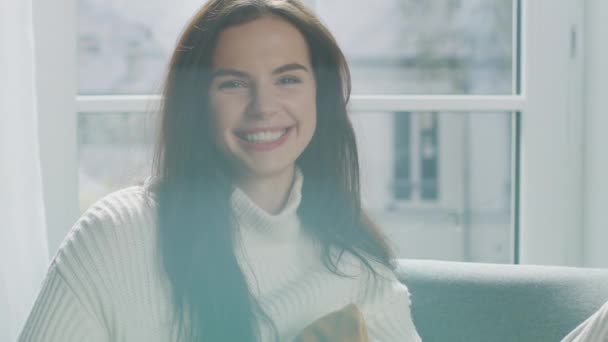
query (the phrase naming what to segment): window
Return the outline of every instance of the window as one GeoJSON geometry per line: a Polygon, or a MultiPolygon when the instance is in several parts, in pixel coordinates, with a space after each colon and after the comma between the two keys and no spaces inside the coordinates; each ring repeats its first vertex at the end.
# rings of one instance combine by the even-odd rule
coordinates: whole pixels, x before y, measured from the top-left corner
{"type": "MultiPolygon", "coordinates": [[[[403,200],[411,200],[414,187],[417,182],[413,179],[413,172],[412,168],[414,168],[413,159],[419,159],[414,156],[414,152],[411,147],[413,145],[410,140],[418,138],[412,136],[412,118],[410,112],[396,112],[393,120],[394,147],[395,151],[393,165],[393,173],[392,196],[396,201],[403,200]]],[[[434,181],[437,181],[436,176],[434,181]]]]}
{"type": "Polygon", "coordinates": [[[316,0],[317,13],[335,35],[350,63],[353,76],[353,93],[358,94],[513,94],[513,77],[512,73],[514,2],[510,0],[440,0],[428,1],[406,0],[378,0],[371,7],[367,1],[337,0],[316,0]]]}
{"type": "Polygon", "coordinates": [[[397,202],[408,202],[416,198],[422,201],[435,202],[439,200],[439,174],[440,146],[438,137],[439,131],[439,120],[436,112],[417,115],[407,112],[395,112],[392,124],[394,147],[392,197],[397,202]]]}
{"type": "Polygon", "coordinates": [[[77,130],[78,136],[78,157],[79,165],[78,169],[80,189],[80,207],[82,212],[103,196],[114,190],[132,185],[137,183],[150,173],[155,133],[154,116],[148,113],[137,112],[133,113],[125,112],[98,113],[92,112],[79,113],[77,130]]]}
{"type": "MultiPolygon", "coordinates": [[[[365,205],[378,221],[400,223],[395,230],[384,224],[403,256],[457,260],[574,264],[581,247],[577,245],[580,208],[568,206],[561,198],[573,198],[579,191],[575,182],[578,168],[565,170],[559,166],[580,153],[574,150],[557,152],[545,140],[567,132],[572,140],[581,138],[570,128],[579,126],[580,95],[576,95],[580,84],[580,54],[572,53],[572,38],[580,24],[581,5],[561,0],[548,3],[522,0],[448,0],[428,2],[413,0],[378,1],[372,8],[359,1],[327,0],[315,0],[314,8],[335,34],[352,67],[354,91],[350,107],[362,156],[361,166],[365,205]],[[554,236],[552,245],[544,243],[547,236],[554,236]]],[[[79,6],[78,45],[79,95],[77,99],[81,169],[94,169],[95,150],[112,140],[89,137],[93,130],[148,130],[120,116],[146,118],[158,102],[157,95],[168,55],[183,24],[201,3],[193,0],[169,7],[169,2],[77,0],[79,6]]],[[[81,194],[83,208],[95,197],[120,187],[143,174],[112,176],[81,176],[81,190],[96,189],[94,195],[81,194]]],[[[131,149],[140,157],[144,152],[133,146],[151,146],[144,134],[113,146],[116,155],[131,149]]]]}
{"type": "Polygon", "coordinates": [[[364,205],[371,215],[385,230],[396,246],[400,257],[417,258],[436,258],[450,260],[469,260],[507,263],[512,261],[513,236],[512,211],[512,112],[456,112],[442,111],[438,112],[354,112],[352,116],[358,140],[362,179],[362,196],[364,205]]]}

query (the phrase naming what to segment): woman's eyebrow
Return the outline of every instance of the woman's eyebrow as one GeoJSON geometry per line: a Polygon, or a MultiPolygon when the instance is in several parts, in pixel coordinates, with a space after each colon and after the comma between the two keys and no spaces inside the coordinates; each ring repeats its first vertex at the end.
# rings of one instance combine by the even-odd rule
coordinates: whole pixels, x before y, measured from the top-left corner
{"type": "Polygon", "coordinates": [[[296,63],[291,63],[282,66],[276,69],[271,74],[275,75],[290,71],[297,70],[302,70],[308,72],[309,72],[308,68],[303,65],[296,63]]]}
{"type": "MultiPolygon", "coordinates": [[[[214,70],[211,75],[213,80],[215,77],[230,76],[241,78],[249,78],[249,76],[246,72],[235,69],[229,68],[219,68],[221,69],[214,70]]],[[[297,70],[301,70],[309,72],[309,69],[303,65],[298,63],[291,63],[279,67],[273,70],[272,74],[275,75],[290,71],[297,70]]]]}
{"type": "Polygon", "coordinates": [[[221,69],[214,70],[211,75],[213,79],[217,77],[226,76],[232,76],[242,78],[247,78],[249,77],[247,73],[235,69],[223,68],[219,68],[221,69]]]}

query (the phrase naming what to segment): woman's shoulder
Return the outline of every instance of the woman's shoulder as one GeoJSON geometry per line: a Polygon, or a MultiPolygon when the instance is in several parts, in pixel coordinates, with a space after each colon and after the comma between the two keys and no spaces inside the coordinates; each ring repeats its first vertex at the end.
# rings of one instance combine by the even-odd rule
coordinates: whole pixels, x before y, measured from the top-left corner
{"type": "Polygon", "coordinates": [[[95,202],[84,212],[76,223],[75,228],[93,225],[101,229],[114,227],[149,219],[154,215],[157,203],[154,195],[145,185],[137,185],[123,188],[108,194],[102,197],[95,202]]]}
{"type": "Polygon", "coordinates": [[[155,232],[156,214],[156,201],[153,194],[143,184],[124,188],[106,195],[92,204],[77,220],[71,228],[62,243],[53,261],[57,263],[76,257],[86,257],[92,260],[106,260],[110,257],[120,258],[128,257],[120,254],[130,253],[132,249],[137,248],[147,241],[152,241],[155,232]]]}
{"type": "Polygon", "coordinates": [[[101,207],[108,207],[123,208],[127,210],[136,208],[139,209],[146,207],[154,206],[156,203],[156,196],[149,185],[146,182],[122,188],[109,193],[101,197],[89,207],[87,211],[94,209],[98,209],[101,207]]]}
{"type": "Polygon", "coordinates": [[[61,244],[52,261],[48,273],[60,278],[80,300],[93,310],[100,310],[99,316],[111,316],[116,314],[120,308],[115,307],[116,303],[131,303],[134,297],[130,290],[149,289],[151,277],[142,276],[156,273],[155,252],[155,203],[143,186],[130,186],[106,195],[91,205],[75,222],[61,244]]]}
{"type": "Polygon", "coordinates": [[[395,273],[395,264],[396,260],[392,259],[387,262],[382,262],[375,258],[364,252],[360,252],[357,255],[345,250],[338,264],[340,269],[347,274],[354,276],[358,279],[358,284],[359,288],[356,301],[367,310],[376,311],[376,306],[384,301],[399,297],[405,299],[409,302],[409,291],[406,285],[401,282],[395,273]]]}

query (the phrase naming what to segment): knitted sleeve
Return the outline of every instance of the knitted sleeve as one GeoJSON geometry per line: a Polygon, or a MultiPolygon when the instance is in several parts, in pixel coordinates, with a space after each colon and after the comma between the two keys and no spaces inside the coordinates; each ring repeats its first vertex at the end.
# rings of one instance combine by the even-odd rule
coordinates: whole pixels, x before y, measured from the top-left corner
{"type": "Polygon", "coordinates": [[[410,298],[410,294],[406,286],[400,282],[391,270],[385,266],[378,263],[373,262],[372,265],[379,275],[374,278],[371,272],[364,272],[363,283],[358,298],[359,304],[366,322],[370,342],[400,342],[421,341],[417,332],[412,319],[410,307],[411,303],[410,298]]]}
{"type": "Polygon", "coordinates": [[[106,332],[95,315],[89,311],[73,290],[61,275],[54,263],[49,270],[43,285],[18,339],[19,342],[78,342],[82,341],[101,342],[109,341],[106,332]]]}
{"type": "Polygon", "coordinates": [[[46,278],[19,338],[19,342],[36,342],[40,341],[61,342],[91,341],[95,342],[110,341],[116,333],[117,318],[117,308],[122,308],[129,303],[125,288],[130,275],[137,273],[129,262],[137,252],[135,238],[129,233],[133,219],[142,216],[137,213],[139,206],[128,203],[136,202],[140,193],[134,189],[128,189],[108,196],[99,201],[86,211],[75,224],[61,245],[49,268],[46,278]]]}

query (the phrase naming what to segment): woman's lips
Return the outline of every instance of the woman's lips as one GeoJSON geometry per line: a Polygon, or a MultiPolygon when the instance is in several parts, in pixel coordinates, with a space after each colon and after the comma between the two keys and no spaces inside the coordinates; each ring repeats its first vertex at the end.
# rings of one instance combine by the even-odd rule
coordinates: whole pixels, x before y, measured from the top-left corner
{"type": "Polygon", "coordinates": [[[264,127],[239,130],[236,131],[236,134],[242,135],[247,134],[254,134],[260,132],[273,132],[285,130],[285,129],[293,127],[293,125],[283,125],[285,126],[264,127]]]}
{"type": "MultiPolygon", "coordinates": [[[[275,132],[285,130],[285,132],[278,139],[266,142],[262,141],[258,141],[254,142],[246,139],[243,133],[236,134],[242,145],[247,149],[255,151],[268,151],[273,150],[284,144],[292,132],[294,125],[286,128],[275,129],[274,131],[266,129],[267,130],[255,130],[258,132],[275,132]]],[[[251,134],[252,131],[246,131],[251,134]]]]}

